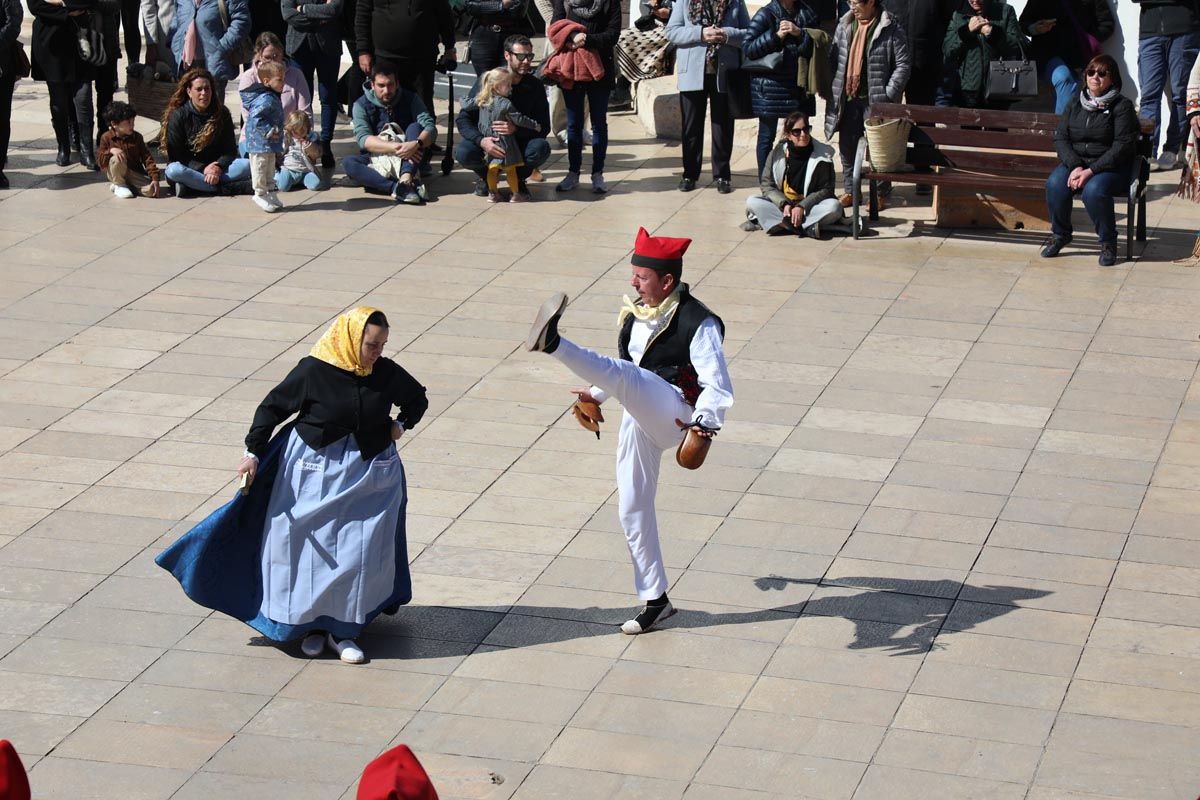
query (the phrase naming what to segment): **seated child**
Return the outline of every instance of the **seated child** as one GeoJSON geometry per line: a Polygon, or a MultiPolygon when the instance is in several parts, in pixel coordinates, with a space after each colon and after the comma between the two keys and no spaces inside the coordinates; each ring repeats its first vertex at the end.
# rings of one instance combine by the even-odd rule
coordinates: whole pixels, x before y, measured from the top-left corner
{"type": "Polygon", "coordinates": [[[494,203],[499,201],[498,186],[499,173],[503,169],[511,195],[510,202],[521,202],[525,197],[518,191],[519,185],[517,168],[524,165],[524,151],[514,134],[498,135],[491,129],[494,122],[504,121],[523,127],[539,131],[539,125],[535,120],[517,111],[509,99],[512,88],[512,73],[506,68],[500,67],[488,71],[482,76],[481,85],[475,101],[479,111],[478,129],[483,136],[498,138],[505,154],[503,158],[489,157],[487,173],[488,201],[494,203]]]}
{"type": "Polygon", "coordinates": [[[284,124],[285,138],[285,150],[282,166],[276,175],[275,180],[279,191],[288,192],[301,186],[314,191],[321,189],[321,177],[314,166],[321,156],[321,147],[310,140],[312,124],[307,113],[300,111],[292,111],[287,117],[284,124]]]}
{"type": "Polygon", "coordinates": [[[104,111],[110,128],[101,135],[98,152],[99,165],[105,170],[111,185],[111,190],[119,199],[132,199],[144,188],[149,197],[159,197],[159,170],[141,134],[134,129],[136,111],[130,104],[120,101],[112,101],[104,111]]]}
{"type": "Polygon", "coordinates": [[[277,156],[283,153],[284,147],[283,125],[284,119],[281,96],[284,86],[284,65],[274,61],[263,61],[258,68],[259,83],[253,84],[240,92],[245,118],[245,142],[249,157],[255,204],[268,213],[277,211],[284,206],[276,195],[277,188],[275,179],[277,156]]]}

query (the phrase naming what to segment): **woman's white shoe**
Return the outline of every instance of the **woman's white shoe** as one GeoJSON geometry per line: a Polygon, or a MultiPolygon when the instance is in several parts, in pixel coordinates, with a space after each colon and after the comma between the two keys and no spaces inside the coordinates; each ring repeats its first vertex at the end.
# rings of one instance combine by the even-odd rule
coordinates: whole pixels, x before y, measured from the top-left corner
{"type": "Polygon", "coordinates": [[[366,659],[364,652],[352,639],[337,640],[331,635],[327,635],[326,641],[330,648],[334,650],[343,662],[354,664],[362,664],[366,659]]]}
{"type": "Polygon", "coordinates": [[[318,632],[316,633],[311,633],[304,637],[301,645],[301,649],[304,655],[310,658],[314,658],[320,656],[324,649],[325,643],[325,635],[318,632]]]}

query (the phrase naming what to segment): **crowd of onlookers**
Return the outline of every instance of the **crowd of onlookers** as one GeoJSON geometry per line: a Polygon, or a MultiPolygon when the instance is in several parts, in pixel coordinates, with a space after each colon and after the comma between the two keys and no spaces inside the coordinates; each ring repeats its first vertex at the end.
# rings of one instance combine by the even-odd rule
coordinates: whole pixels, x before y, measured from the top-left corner
{"type": "Polygon", "coordinates": [[[348,114],[359,153],[341,159],[346,176],[365,189],[413,205],[426,202],[438,129],[432,111],[435,72],[456,68],[455,39],[463,32],[477,80],[451,117],[460,138],[453,159],[477,175],[476,193],[491,200],[530,200],[529,183],[544,179],[539,169],[559,140],[567,149],[567,172],[555,189],[566,193],[579,188],[587,149],[591,191],[604,194],[609,109],[629,107],[641,80],[674,74],[678,86],[682,143],[681,192],[693,191],[700,180],[707,117],[712,175],[717,192],[732,192],[730,164],[735,119],[758,119],[756,161],[762,191],[747,203],[745,229],[816,236],[841,220],[854,195],[853,165],[870,105],[883,102],[1005,110],[1021,97],[996,88],[997,63],[1026,63],[1053,92],[1061,165],[1047,180],[1047,200],[1055,232],[1042,254],[1052,257],[1071,239],[1070,204],[1080,194],[1098,230],[1103,262],[1115,243],[1111,196],[1128,178],[1140,129],[1154,127],[1151,157],[1158,169],[1185,168],[1184,186],[1195,182],[1194,132],[1200,125],[1187,93],[1200,45],[1200,0],[1141,0],[1138,38],[1139,108],[1122,96],[1121,66],[1101,51],[1117,29],[1108,0],[1028,0],[1019,15],[1005,0],[772,0],[751,16],[744,0],[640,0],[625,19],[620,0],[534,0],[546,25],[547,49],[537,54],[529,37],[531,0],[25,0],[34,19],[29,57],[18,42],[22,0],[0,0],[0,187],[7,146],[13,84],[26,73],[47,84],[58,162],[106,172],[117,197],[163,193],[163,179],[175,194],[248,194],[268,213],[282,207],[277,192],[325,187],[336,162],[331,145],[340,107],[348,114]],[[161,113],[158,165],[131,124],[137,109],[116,101],[122,29],[130,82],[148,71],[179,81],[161,113]],[[813,135],[817,96],[824,100],[824,138],[837,136],[842,190],[838,195],[834,151],[813,135]],[[240,130],[225,105],[226,86],[235,79],[242,103],[240,130]],[[350,70],[339,75],[345,48],[354,56],[350,70]]]}

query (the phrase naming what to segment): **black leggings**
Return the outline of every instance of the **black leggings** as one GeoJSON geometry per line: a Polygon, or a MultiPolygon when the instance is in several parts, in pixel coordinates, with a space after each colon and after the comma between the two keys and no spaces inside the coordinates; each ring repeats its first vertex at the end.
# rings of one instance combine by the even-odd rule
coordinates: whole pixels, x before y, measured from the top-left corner
{"type": "Polygon", "coordinates": [[[73,125],[78,127],[81,143],[90,144],[94,120],[92,85],[90,81],[76,81],[74,82],[47,82],[52,122],[59,147],[69,147],[69,128],[73,125]]]}
{"type": "Polygon", "coordinates": [[[11,132],[11,110],[14,87],[16,82],[15,73],[11,70],[7,70],[5,74],[0,75],[0,172],[4,169],[7,162],[7,156],[11,132]]]}
{"type": "MultiPolygon", "coordinates": [[[[140,63],[141,59],[141,28],[140,5],[139,0],[121,0],[121,24],[127,57],[129,65],[140,63]]],[[[110,59],[115,65],[116,59],[116,54],[110,54],[110,59]]]]}

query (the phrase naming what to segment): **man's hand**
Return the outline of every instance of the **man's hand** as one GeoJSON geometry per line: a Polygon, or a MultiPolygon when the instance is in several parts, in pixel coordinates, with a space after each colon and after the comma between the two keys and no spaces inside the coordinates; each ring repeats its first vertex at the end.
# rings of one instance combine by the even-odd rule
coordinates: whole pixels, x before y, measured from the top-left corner
{"type": "Polygon", "coordinates": [[[152,198],[158,198],[160,191],[160,184],[157,179],[151,181],[147,189],[148,196],[152,198]]]}
{"type": "Polygon", "coordinates": [[[798,205],[791,208],[789,214],[790,221],[793,227],[799,227],[802,223],[805,217],[805,210],[800,206],[798,205]]]}
{"type": "Polygon", "coordinates": [[[358,66],[365,76],[370,74],[373,62],[372,54],[364,53],[358,56],[358,66]]]}
{"type": "Polygon", "coordinates": [[[723,43],[727,38],[725,33],[720,27],[710,26],[702,29],[702,41],[709,44],[716,44],[723,43]]]}
{"type": "Polygon", "coordinates": [[[220,179],[224,172],[221,168],[215,161],[206,167],[204,171],[204,179],[207,184],[215,186],[219,183],[220,179]]]}
{"type": "Polygon", "coordinates": [[[391,430],[391,437],[393,441],[397,441],[403,436],[405,429],[401,423],[394,421],[391,430]]]}
{"type": "Polygon", "coordinates": [[[416,141],[410,141],[395,144],[394,154],[403,159],[411,160],[420,150],[420,144],[416,141]]]}
{"type": "Polygon", "coordinates": [[[581,402],[599,403],[599,401],[594,398],[590,391],[590,387],[577,387],[570,390],[577,398],[581,402]]]}
{"type": "Polygon", "coordinates": [[[237,473],[239,476],[245,474],[249,476],[249,482],[252,483],[256,475],[258,463],[258,459],[248,456],[242,458],[237,467],[237,473]]]}
{"type": "Polygon", "coordinates": [[[716,435],[716,431],[707,430],[698,424],[686,423],[677,418],[675,421],[677,425],[681,430],[688,429],[694,431],[703,438],[712,438],[716,435]]]}
{"type": "Polygon", "coordinates": [[[501,159],[505,157],[505,150],[499,145],[499,141],[495,138],[491,137],[484,137],[480,143],[481,149],[489,156],[494,158],[501,159]]]}
{"type": "Polygon", "coordinates": [[[516,133],[516,125],[510,121],[496,121],[492,123],[492,128],[493,132],[499,135],[510,135],[516,133]]]}

